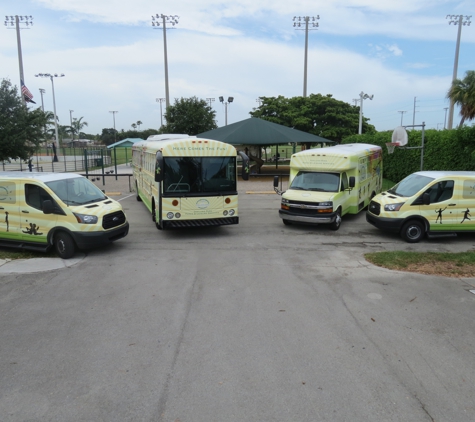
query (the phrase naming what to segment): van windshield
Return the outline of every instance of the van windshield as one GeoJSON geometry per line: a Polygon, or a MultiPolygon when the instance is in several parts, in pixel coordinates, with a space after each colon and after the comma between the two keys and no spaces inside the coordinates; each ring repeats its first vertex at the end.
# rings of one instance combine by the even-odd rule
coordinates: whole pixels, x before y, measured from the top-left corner
{"type": "Polygon", "coordinates": [[[82,177],[77,178],[66,179],[47,182],[46,185],[67,205],[83,205],[108,199],[101,190],[86,178],[82,177]]]}
{"type": "Polygon", "coordinates": [[[403,197],[410,197],[414,195],[431,182],[435,179],[433,178],[417,174],[411,174],[405,178],[397,184],[392,188],[388,190],[388,193],[403,197]]]}
{"type": "Polygon", "coordinates": [[[320,191],[327,192],[338,192],[340,183],[340,174],[338,173],[315,172],[305,171],[299,171],[293,180],[289,188],[289,189],[300,190],[320,191]]]}

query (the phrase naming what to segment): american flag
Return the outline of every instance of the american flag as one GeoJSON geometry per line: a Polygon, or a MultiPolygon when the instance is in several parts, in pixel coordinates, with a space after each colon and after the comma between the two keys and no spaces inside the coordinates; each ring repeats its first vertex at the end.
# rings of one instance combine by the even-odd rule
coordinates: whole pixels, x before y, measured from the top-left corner
{"type": "Polygon", "coordinates": [[[33,96],[22,80],[21,81],[21,89],[22,95],[23,95],[26,102],[30,102],[36,104],[32,99],[33,99],[33,96]]]}

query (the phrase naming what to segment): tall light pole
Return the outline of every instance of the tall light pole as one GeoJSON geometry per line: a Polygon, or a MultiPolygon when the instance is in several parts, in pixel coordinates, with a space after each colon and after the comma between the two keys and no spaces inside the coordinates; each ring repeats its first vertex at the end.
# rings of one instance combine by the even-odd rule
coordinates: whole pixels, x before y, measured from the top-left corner
{"type": "Polygon", "coordinates": [[[309,22],[311,25],[312,29],[316,30],[319,25],[316,20],[320,19],[319,15],[315,17],[303,16],[305,17],[300,17],[294,16],[293,21],[294,21],[293,26],[298,30],[303,29],[302,26],[305,25],[305,42],[304,65],[304,74],[303,93],[303,97],[307,97],[307,67],[308,45],[308,40],[309,22]]]}
{"type": "MultiPolygon", "coordinates": [[[[466,25],[469,26],[471,22],[470,23],[471,16],[455,15],[447,15],[445,19],[450,19],[449,24],[458,25],[458,32],[456,46],[453,74],[452,82],[456,80],[457,78],[458,63],[460,43],[461,34],[462,26],[466,25]]],[[[448,129],[452,129],[453,125],[454,101],[450,98],[450,103],[448,125],[448,129]]]]}
{"type": "Polygon", "coordinates": [[[42,110],[44,113],[44,109],[43,94],[45,93],[45,89],[39,88],[40,94],[41,96],[42,110]]]}
{"type": "Polygon", "coordinates": [[[162,106],[162,102],[163,102],[167,99],[163,98],[156,98],[156,102],[159,102],[160,104],[160,113],[161,121],[161,125],[160,127],[164,126],[163,125],[163,119],[162,106]]]}
{"type": "Polygon", "coordinates": [[[400,126],[404,125],[403,124],[403,114],[408,112],[406,111],[398,111],[398,113],[401,113],[401,122],[400,126]]]}
{"type": "MultiPolygon", "coordinates": [[[[73,124],[72,113],[75,111],[73,110],[69,110],[70,114],[70,125],[72,132],[72,143],[74,140],[74,133],[73,124]]],[[[79,137],[78,135],[78,139],[79,141],[79,137]]]]}
{"type": "Polygon", "coordinates": [[[33,26],[33,16],[5,16],[5,20],[4,25],[7,26],[7,29],[13,29],[12,26],[15,26],[16,30],[17,40],[18,55],[19,65],[19,70],[21,86],[22,94],[21,96],[23,105],[26,106],[25,96],[23,92],[25,86],[26,90],[23,68],[22,53],[21,45],[20,28],[20,24],[24,24],[27,30],[29,26],[33,26]]]}
{"type": "Polygon", "coordinates": [[[175,15],[169,15],[171,16],[161,14],[157,14],[154,16],[152,16],[152,25],[153,29],[160,29],[161,24],[163,28],[164,52],[165,79],[166,108],[170,107],[169,94],[168,71],[167,49],[166,32],[166,24],[168,23],[172,25],[172,27],[178,23],[179,16],[175,15]],[[160,23],[159,18],[163,21],[160,23]]]}
{"type": "Polygon", "coordinates": [[[360,100],[360,104],[359,123],[359,127],[358,134],[362,135],[362,126],[363,108],[363,100],[368,99],[372,100],[374,96],[375,95],[369,95],[362,92],[359,94],[360,100]]]}
{"type": "Polygon", "coordinates": [[[59,74],[41,73],[38,74],[34,76],[37,77],[50,78],[52,86],[53,102],[54,112],[55,134],[55,141],[53,144],[53,155],[54,153],[53,161],[57,163],[58,159],[56,153],[56,148],[59,147],[59,139],[58,130],[57,117],[55,99],[54,82],[54,78],[60,77],[64,77],[66,75],[62,74],[58,75],[59,74]]]}
{"type": "Polygon", "coordinates": [[[116,129],[115,118],[115,114],[119,112],[117,111],[108,111],[113,114],[113,120],[114,136],[114,142],[116,142],[116,132],[117,134],[116,129]]]}
{"type": "Polygon", "coordinates": [[[222,96],[220,96],[219,99],[220,102],[224,104],[225,108],[225,124],[227,127],[227,109],[228,103],[232,103],[234,99],[234,97],[228,97],[227,102],[224,101],[224,97],[222,96]]]}
{"type": "Polygon", "coordinates": [[[445,110],[444,125],[444,130],[446,129],[447,113],[448,107],[445,107],[444,110],[445,110]]]}
{"type": "Polygon", "coordinates": [[[206,99],[209,103],[209,107],[212,108],[212,102],[216,101],[215,100],[215,98],[206,98],[206,99]]]}

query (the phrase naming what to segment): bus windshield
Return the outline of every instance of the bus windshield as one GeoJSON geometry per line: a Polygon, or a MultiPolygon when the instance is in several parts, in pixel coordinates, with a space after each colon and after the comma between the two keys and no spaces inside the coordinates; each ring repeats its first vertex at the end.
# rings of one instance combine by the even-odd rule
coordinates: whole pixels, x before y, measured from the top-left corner
{"type": "Polygon", "coordinates": [[[289,188],[289,189],[300,190],[320,191],[327,192],[338,192],[340,183],[340,173],[309,172],[311,171],[299,171],[293,180],[289,188]]]}
{"type": "Polygon", "coordinates": [[[163,193],[176,195],[181,193],[204,194],[202,193],[210,194],[224,192],[236,192],[236,157],[164,157],[164,166],[163,193]]]}

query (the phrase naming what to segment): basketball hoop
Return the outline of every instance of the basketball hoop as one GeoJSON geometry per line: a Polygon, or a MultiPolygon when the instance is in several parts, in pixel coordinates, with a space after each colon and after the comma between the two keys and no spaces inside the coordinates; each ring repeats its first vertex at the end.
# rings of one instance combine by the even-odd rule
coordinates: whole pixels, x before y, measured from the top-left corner
{"type": "Polygon", "coordinates": [[[396,146],[399,146],[399,143],[397,142],[391,142],[386,144],[388,150],[388,154],[392,154],[393,153],[396,146]]]}

